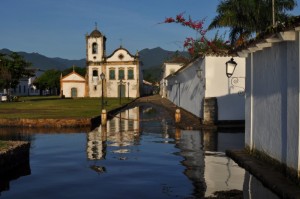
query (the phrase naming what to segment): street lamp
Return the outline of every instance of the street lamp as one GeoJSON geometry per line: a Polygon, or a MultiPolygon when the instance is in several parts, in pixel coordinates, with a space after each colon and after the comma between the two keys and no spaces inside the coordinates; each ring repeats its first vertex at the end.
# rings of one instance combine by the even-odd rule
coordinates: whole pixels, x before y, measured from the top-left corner
{"type": "Polygon", "coordinates": [[[105,78],[105,74],[102,72],[100,75],[100,76],[102,83],[102,93],[101,98],[102,96],[102,101],[101,106],[102,104],[102,108],[103,110],[104,102],[103,92],[104,94],[103,89],[104,89],[103,82],[105,78]]]}
{"type": "Polygon", "coordinates": [[[232,76],[237,65],[237,64],[232,57],[230,60],[226,62],[226,74],[229,79],[231,76],[232,76]]]}
{"type": "Polygon", "coordinates": [[[121,93],[123,81],[123,79],[120,79],[119,92],[119,102],[121,106],[121,93]]]}
{"type": "Polygon", "coordinates": [[[129,99],[129,88],[130,82],[127,82],[128,88],[128,101],[129,99]]]}
{"type": "Polygon", "coordinates": [[[197,76],[200,80],[201,82],[203,80],[203,76],[202,78],[203,74],[203,70],[199,67],[200,68],[196,69],[196,72],[197,76]]]}

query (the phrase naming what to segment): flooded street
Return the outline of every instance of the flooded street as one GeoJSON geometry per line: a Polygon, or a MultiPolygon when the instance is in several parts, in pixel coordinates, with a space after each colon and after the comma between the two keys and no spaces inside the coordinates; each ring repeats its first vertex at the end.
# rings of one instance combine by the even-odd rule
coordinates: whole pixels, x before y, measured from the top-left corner
{"type": "Polygon", "coordinates": [[[0,198],[6,198],[98,198],[202,198],[216,195],[232,194],[238,198],[277,198],[274,194],[267,189],[251,175],[224,154],[226,149],[240,149],[244,147],[244,132],[217,132],[212,130],[200,131],[175,129],[173,118],[163,109],[153,106],[142,106],[125,110],[117,115],[107,123],[106,127],[101,126],[89,132],[82,131],[66,132],[56,132],[50,129],[46,130],[32,129],[0,129],[0,139],[27,140],[31,141],[30,158],[30,169],[11,180],[0,179],[0,198]]]}

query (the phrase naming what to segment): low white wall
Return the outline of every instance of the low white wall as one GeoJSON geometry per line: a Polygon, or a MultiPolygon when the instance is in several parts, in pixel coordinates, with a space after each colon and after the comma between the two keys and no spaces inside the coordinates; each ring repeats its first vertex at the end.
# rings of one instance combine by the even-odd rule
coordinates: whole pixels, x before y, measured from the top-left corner
{"type": "Polygon", "coordinates": [[[205,93],[204,81],[200,81],[200,78],[197,76],[196,71],[199,67],[204,67],[204,60],[199,58],[195,61],[191,63],[184,69],[172,77],[167,78],[168,82],[167,91],[167,95],[168,99],[178,106],[179,106],[185,109],[198,117],[202,118],[203,115],[202,106],[205,93]],[[179,81],[176,85],[175,80],[179,81]]]}
{"type": "Polygon", "coordinates": [[[206,56],[205,58],[206,90],[205,97],[217,97],[218,105],[218,120],[245,120],[245,99],[244,95],[238,93],[245,91],[245,58],[234,57],[234,61],[238,64],[231,78],[226,77],[226,70],[225,63],[231,59],[231,57],[224,57],[206,56]]]}
{"type": "Polygon", "coordinates": [[[85,83],[68,82],[64,82],[62,87],[63,93],[64,96],[67,97],[71,97],[71,90],[72,88],[76,88],[77,90],[77,97],[84,97],[85,95],[85,83]]]}
{"type": "Polygon", "coordinates": [[[245,90],[245,58],[234,58],[238,65],[232,78],[228,79],[225,70],[225,63],[231,59],[231,57],[220,57],[206,56],[208,57],[198,59],[176,73],[175,76],[170,76],[167,78],[168,82],[167,90],[168,95],[167,96],[170,101],[203,119],[203,99],[210,97],[217,97],[218,103],[218,120],[245,120],[245,99],[244,94],[238,94],[239,92],[245,90]],[[197,69],[199,69],[201,68],[203,72],[202,77],[197,77],[197,69]],[[237,78],[239,81],[232,84],[233,78],[237,78]],[[175,83],[176,79],[178,83],[175,83]]]}

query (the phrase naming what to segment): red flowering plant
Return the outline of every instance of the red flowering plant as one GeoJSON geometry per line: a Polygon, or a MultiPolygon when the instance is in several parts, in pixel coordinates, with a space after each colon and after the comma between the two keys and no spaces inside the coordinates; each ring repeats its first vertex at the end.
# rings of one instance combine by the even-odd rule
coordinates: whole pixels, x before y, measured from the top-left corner
{"type": "Polygon", "coordinates": [[[207,32],[207,30],[203,27],[205,19],[194,21],[193,21],[190,16],[188,20],[184,18],[183,13],[180,14],[175,17],[177,18],[167,17],[163,23],[176,23],[190,28],[194,30],[198,33],[199,37],[195,39],[191,37],[187,37],[183,45],[188,51],[192,58],[196,58],[200,56],[204,56],[205,54],[212,53],[218,54],[218,53],[226,51],[227,52],[230,48],[230,42],[228,41],[224,41],[224,36],[226,35],[220,36],[217,31],[214,37],[214,38],[209,40],[205,36],[207,32]]]}

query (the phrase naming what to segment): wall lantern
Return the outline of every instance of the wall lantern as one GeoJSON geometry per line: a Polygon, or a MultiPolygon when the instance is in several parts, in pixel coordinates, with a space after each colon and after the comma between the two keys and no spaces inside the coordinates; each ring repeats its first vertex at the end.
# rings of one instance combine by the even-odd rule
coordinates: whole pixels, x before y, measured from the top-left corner
{"type": "Polygon", "coordinates": [[[232,76],[237,65],[237,64],[232,57],[230,60],[226,62],[226,74],[229,79],[231,76],[232,76]]]}
{"type": "Polygon", "coordinates": [[[202,81],[203,79],[202,75],[203,77],[203,70],[200,68],[196,70],[197,77],[202,81]]]}

